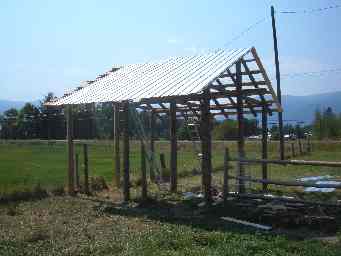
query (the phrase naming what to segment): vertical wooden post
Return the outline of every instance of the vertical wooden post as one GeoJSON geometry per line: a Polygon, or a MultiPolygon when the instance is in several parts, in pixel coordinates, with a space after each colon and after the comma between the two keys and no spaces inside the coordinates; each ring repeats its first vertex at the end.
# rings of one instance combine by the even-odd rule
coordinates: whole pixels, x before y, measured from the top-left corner
{"type": "Polygon", "coordinates": [[[211,124],[211,119],[209,107],[210,105],[210,98],[209,89],[205,89],[203,95],[200,105],[201,111],[201,121],[200,125],[201,135],[202,159],[201,163],[202,175],[202,180],[205,199],[207,203],[211,202],[211,174],[212,170],[211,151],[211,130],[210,132],[211,124]]]}
{"type": "MultiPolygon", "coordinates": [[[[281,85],[280,76],[279,59],[278,50],[277,35],[275,17],[275,13],[274,8],[272,5],[271,8],[272,23],[273,35],[274,46],[275,58],[276,74],[277,88],[277,94],[278,100],[280,104],[282,103],[281,98],[281,85]]],[[[280,139],[280,159],[283,160],[285,159],[284,148],[284,144],[283,123],[283,116],[282,112],[278,112],[279,133],[280,139]]]]}
{"type": "MultiPolygon", "coordinates": [[[[241,65],[241,61],[236,62],[236,80],[237,102],[237,110],[238,132],[238,158],[244,158],[245,156],[245,152],[244,147],[245,143],[244,136],[244,124],[243,109],[243,105],[242,84],[241,65]]],[[[239,161],[238,164],[238,176],[244,177],[245,173],[243,164],[239,161]]],[[[239,186],[239,193],[245,193],[245,184],[243,180],[238,180],[239,186]]]]}
{"type": "Polygon", "coordinates": [[[224,157],[224,175],[223,192],[223,198],[224,202],[226,202],[229,194],[229,152],[228,148],[225,148],[224,157]]]}
{"type": "Polygon", "coordinates": [[[67,115],[67,133],[68,153],[68,192],[71,196],[75,194],[74,187],[74,152],[73,133],[73,125],[72,106],[70,105],[66,107],[67,115]]]}
{"type": "Polygon", "coordinates": [[[145,147],[142,141],[141,142],[141,177],[141,182],[142,190],[141,192],[142,196],[142,200],[146,200],[147,198],[147,185],[146,168],[146,152],[145,147]]]}
{"type": "MultiPolygon", "coordinates": [[[[262,159],[267,159],[268,157],[268,139],[267,114],[268,114],[266,109],[265,106],[263,106],[262,111],[262,159]]],[[[268,180],[268,167],[267,163],[262,163],[262,178],[266,180],[267,178],[268,180]]],[[[267,184],[263,183],[263,192],[266,192],[267,190],[267,184]]]]}
{"type": "Polygon", "coordinates": [[[78,192],[80,187],[79,176],[79,155],[77,152],[75,155],[75,177],[76,185],[76,189],[78,192]]]}
{"type": "Polygon", "coordinates": [[[88,145],[86,144],[83,145],[84,162],[84,189],[86,194],[88,195],[90,194],[89,183],[89,177],[88,160],[88,145]]]}
{"type": "Polygon", "coordinates": [[[309,134],[307,138],[307,142],[308,148],[307,149],[309,154],[312,152],[311,141],[309,134]]]}
{"type": "Polygon", "coordinates": [[[303,154],[302,143],[300,138],[298,138],[299,152],[300,156],[301,155],[303,154]]]}
{"type": "Polygon", "coordinates": [[[169,175],[168,177],[165,177],[166,165],[165,161],[165,157],[164,153],[160,153],[160,157],[161,171],[162,180],[166,180],[164,179],[167,178],[169,179],[169,175]]]}
{"type": "Polygon", "coordinates": [[[123,133],[123,169],[124,173],[123,186],[123,191],[124,201],[129,201],[130,199],[130,172],[129,174],[130,168],[130,164],[129,157],[130,153],[129,142],[129,103],[127,100],[124,104],[123,116],[124,120],[123,133]]]}
{"type": "Polygon", "coordinates": [[[291,144],[292,157],[295,157],[296,155],[295,148],[295,144],[293,141],[291,144]]]}
{"type": "Polygon", "coordinates": [[[114,121],[113,126],[114,124],[114,148],[115,152],[114,152],[115,172],[115,183],[117,188],[120,188],[121,184],[120,161],[120,116],[119,112],[120,110],[120,104],[118,103],[114,103],[113,109],[114,113],[113,117],[114,121]]]}
{"type": "Polygon", "coordinates": [[[155,179],[155,169],[154,171],[155,163],[155,114],[152,110],[150,113],[150,159],[150,167],[149,165],[150,171],[150,178],[153,182],[155,179]]]}
{"type": "Polygon", "coordinates": [[[170,173],[171,171],[170,188],[171,192],[176,192],[177,190],[177,146],[176,125],[176,102],[171,100],[170,105],[170,140],[171,144],[170,161],[170,173]]]}

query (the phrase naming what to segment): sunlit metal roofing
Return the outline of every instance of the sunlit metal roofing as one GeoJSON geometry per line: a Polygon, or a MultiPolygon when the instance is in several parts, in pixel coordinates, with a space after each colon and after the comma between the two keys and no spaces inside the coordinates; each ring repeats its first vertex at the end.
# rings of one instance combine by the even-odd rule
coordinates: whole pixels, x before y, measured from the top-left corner
{"type": "Polygon", "coordinates": [[[173,57],[161,62],[126,65],[119,69],[112,72],[108,72],[98,78],[83,88],[78,90],[67,96],[61,98],[50,105],[56,105],[81,104],[99,102],[118,102],[126,100],[138,101],[144,98],[167,96],[184,95],[191,93],[199,93],[227,69],[251,51],[251,48],[230,50],[221,49],[191,56],[177,57],[173,57]]]}

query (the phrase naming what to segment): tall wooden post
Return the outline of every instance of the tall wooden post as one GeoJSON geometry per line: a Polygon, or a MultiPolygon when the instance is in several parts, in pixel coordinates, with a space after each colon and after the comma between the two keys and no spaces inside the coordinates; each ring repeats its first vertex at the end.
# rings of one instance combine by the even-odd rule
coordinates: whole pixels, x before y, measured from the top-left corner
{"type": "Polygon", "coordinates": [[[170,173],[171,171],[170,188],[171,192],[176,192],[177,190],[177,146],[176,125],[176,102],[171,100],[170,105],[170,134],[171,150],[170,155],[170,173]]]}
{"type": "Polygon", "coordinates": [[[125,103],[124,101],[123,117],[124,121],[123,132],[123,169],[124,173],[123,186],[123,191],[124,201],[129,201],[130,197],[130,172],[129,174],[130,168],[130,164],[129,157],[130,153],[129,142],[129,103],[127,100],[125,103]]]}
{"type": "Polygon", "coordinates": [[[147,185],[146,168],[146,153],[145,146],[141,140],[141,182],[142,190],[141,192],[142,196],[142,200],[146,200],[147,198],[147,185]]]}
{"type": "MultiPolygon", "coordinates": [[[[280,76],[279,59],[278,50],[277,35],[275,17],[275,13],[274,8],[272,5],[271,8],[272,23],[273,37],[274,44],[275,60],[276,72],[277,90],[277,94],[278,100],[280,104],[282,103],[281,98],[281,89],[280,76]]],[[[279,133],[280,139],[280,159],[283,160],[285,159],[284,150],[284,144],[283,123],[283,116],[282,112],[278,112],[279,133]]]]}
{"type": "MultiPolygon", "coordinates": [[[[265,106],[263,106],[262,111],[262,159],[267,159],[268,157],[268,139],[267,114],[268,114],[265,106]]],[[[262,163],[262,178],[266,180],[267,178],[268,180],[268,168],[267,163],[262,163]]],[[[263,192],[266,192],[267,190],[267,184],[263,183],[263,192]]]]}
{"type": "Polygon", "coordinates": [[[114,173],[115,177],[115,183],[117,188],[119,188],[121,184],[120,161],[120,126],[119,128],[120,122],[120,113],[119,115],[120,108],[120,104],[118,103],[114,103],[113,108],[114,113],[113,117],[114,133],[114,151],[115,149],[114,155],[115,169],[114,173]]]}
{"type": "Polygon", "coordinates": [[[67,133],[68,153],[68,192],[71,196],[75,194],[74,185],[74,169],[75,165],[74,160],[74,152],[73,133],[73,123],[72,106],[71,105],[67,106],[66,105],[67,117],[67,133]]]}
{"type": "Polygon", "coordinates": [[[84,163],[84,189],[86,194],[88,195],[90,194],[89,183],[89,177],[88,160],[88,145],[86,144],[83,145],[84,163]]]}
{"type": "Polygon", "coordinates": [[[155,125],[155,114],[152,110],[150,113],[150,159],[150,167],[149,165],[150,171],[150,178],[153,182],[155,179],[155,169],[154,171],[155,163],[155,125]]]}
{"type": "MultiPolygon", "coordinates": [[[[238,132],[238,156],[239,158],[243,158],[245,157],[245,153],[244,146],[245,148],[244,131],[244,124],[243,109],[243,105],[242,84],[241,65],[241,61],[236,62],[236,80],[237,102],[237,110],[238,132]]],[[[238,175],[244,178],[245,174],[245,173],[243,164],[239,161],[238,164],[238,175]]],[[[239,193],[245,193],[245,184],[243,180],[238,180],[239,186],[239,193]]]]}
{"type": "Polygon", "coordinates": [[[79,155],[77,152],[75,155],[75,177],[76,189],[78,193],[79,191],[80,186],[79,175],[79,155]]]}
{"type": "Polygon", "coordinates": [[[201,162],[203,189],[206,202],[210,203],[211,199],[211,174],[212,170],[211,149],[211,130],[210,132],[211,124],[211,119],[209,107],[210,105],[210,96],[209,91],[210,90],[206,89],[203,94],[203,98],[202,98],[200,106],[201,110],[201,121],[200,125],[201,135],[202,160],[201,162]]]}
{"type": "Polygon", "coordinates": [[[225,148],[224,157],[224,173],[223,190],[223,199],[225,203],[226,203],[229,193],[229,152],[228,148],[225,148]]]}

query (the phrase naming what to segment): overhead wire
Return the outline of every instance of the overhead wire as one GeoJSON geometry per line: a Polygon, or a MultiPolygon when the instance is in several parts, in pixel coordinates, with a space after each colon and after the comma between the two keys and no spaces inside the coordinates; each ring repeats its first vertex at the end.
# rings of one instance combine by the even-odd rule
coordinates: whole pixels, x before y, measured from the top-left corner
{"type": "Polygon", "coordinates": [[[323,7],[311,9],[299,10],[294,10],[278,11],[275,13],[286,14],[308,14],[312,13],[328,11],[334,9],[341,8],[341,5],[333,5],[331,6],[323,7]]]}

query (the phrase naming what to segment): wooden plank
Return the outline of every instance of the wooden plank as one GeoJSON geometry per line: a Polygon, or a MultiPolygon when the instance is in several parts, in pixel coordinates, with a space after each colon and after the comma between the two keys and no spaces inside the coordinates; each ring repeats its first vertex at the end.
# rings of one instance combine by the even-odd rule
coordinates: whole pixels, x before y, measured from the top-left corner
{"type": "MultiPolygon", "coordinates": [[[[241,69],[241,61],[236,62],[236,74],[237,72],[236,81],[238,95],[237,93],[237,110],[238,132],[238,157],[240,158],[244,158],[245,156],[245,152],[244,127],[244,121],[242,103],[243,98],[242,93],[242,76],[240,75],[241,69]]],[[[240,193],[245,193],[245,185],[243,180],[239,180],[238,187],[239,194],[240,193]]],[[[239,162],[238,163],[238,172],[239,176],[244,176],[245,174],[243,163],[239,162]]]]}
{"type": "Polygon", "coordinates": [[[171,192],[176,192],[177,190],[177,146],[176,125],[176,102],[171,100],[170,105],[170,141],[171,145],[170,160],[170,172],[171,176],[170,183],[170,188],[171,192]]]}
{"type": "Polygon", "coordinates": [[[261,163],[265,162],[269,164],[288,165],[299,165],[303,166],[305,165],[312,166],[316,166],[335,167],[341,167],[341,162],[322,161],[318,161],[298,160],[280,160],[260,159],[248,159],[243,158],[239,159],[233,159],[230,161],[240,161],[246,163],[263,164],[261,163]]]}
{"type": "Polygon", "coordinates": [[[120,188],[121,184],[121,179],[120,160],[120,114],[119,109],[120,111],[120,107],[119,103],[114,103],[114,119],[114,150],[115,150],[114,154],[115,170],[114,174],[115,178],[115,183],[117,188],[120,188]]]}
{"type": "MultiPolygon", "coordinates": [[[[268,122],[267,115],[267,111],[265,107],[263,107],[262,112],[262,157],[263,159],[267,159],[268,157],[268,128],[267,124],[268,122]]],[[[267,179],[268,177],[268,167],[267,163],[262,163],[262,177],[263,179],[267,179]]],[[[263,192],[266,192],[267,190],[267,184],[263,183],[263,192]]]]}
{"type": "MultiPolygon", "coordinates": [[[[240,75],[244,76],[248,76],[250,74],[260,74],[263,72],[260,70],[251,70],[248,72],[241,72],[240,75]]],[[[226,73],[219,76],[219,78],[234,78],[236,77],[236,73],[234,73],[228,72],[226,75],[226,73]]]]}
{"type": "Polygon", "coordinates": [[[75,195],[74,184],[74,151],[73,132],[73,116],[72,107],[73,106],[70,105],[66,106],[67,118],[67,133],[68,153],[68,192],[71,196],[75,195]]]}
{"type": "Polygon", "coordinates": [[[87,144],[83,144],[84,164],[84,190],[87,195],[90,195],[89,182],[89,176],[88,159],[88,146],[87,144]]]}
{"type": "Polygon", "coordinates": [[[123,182],[123,192],[124,200],[125,202],[130,200],[130,162],[129,155],[130,157],[129,132],[129,103],[130,102],[126,101],[123,106],[124,106],[123,119],[124,126],[123,127],[123,169],[124,173],[123,182]]]}
{"type": "Polygon", "coordinates": [[[142,200],[147,200],[147,183],[146,166],[146,152],[145,147],[142,141],[141,142],[141,190],[142,200]]]}
{"type": "Polygon", "coordinates": [[[224,175],[223,192],[223,198],[224,202],[226,202],[228,197],[229,191],[229,157],[229,152],[228,148],[225,148],[224,157],[224,175]]]}
{"type": "Polygon", "coordinates": [[[203,98],[201,102],[201,114],[200,131],[201,137],[202,159],[201,163],[202,177],[202,183],[204,194],[205,199],[207,203],[210,203],[212,199],[211,190],[211,181],[212,177],[211,176],[212,170],[211,147],[212,147],[211,142],[211,135],[210,131],[211,123],[211,118],[209,109],[210,99],[209,91],[207,88],[204,92],[203,98]]]}
{"type": "Polygon", "coordinates": [[[263,225],[250,222],[236,219],[237,218],[227,217],[221,217],[222,220],[223,218],[223,220],[235,223],[240,224],[247,226],[253,227],[255,228],[264,230],[269,231],[273,228],[270,226],[263,225]]]}

